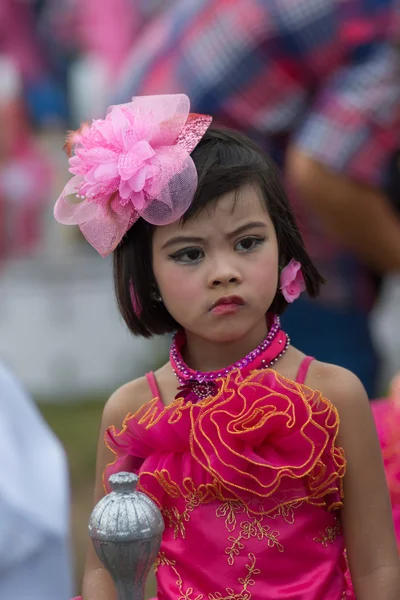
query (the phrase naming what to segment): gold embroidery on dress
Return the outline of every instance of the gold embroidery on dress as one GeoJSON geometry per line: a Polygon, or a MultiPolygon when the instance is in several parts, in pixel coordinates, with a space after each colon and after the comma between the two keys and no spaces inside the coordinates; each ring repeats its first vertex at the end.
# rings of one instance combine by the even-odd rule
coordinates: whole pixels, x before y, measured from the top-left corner
{"type": "Polygon", "coordinates": [[[193,588],[189,588],[184,592],[183,585],[183,581],[176,568],[176,561],[167,558],[164,552],[160,552],[154,564],[155,570],[155,574],[160,566],[168,566],[174,573],[177,578],[176,582],[180,595],[176,600],[201,600],[204,598],[204,594],[199,594],[193,597],[193,588]]]}
{"type": "Polygon", "coordinates": [[[153,566],[154,566],[154,570],[156,574],[159,567],[162,566],[173,566],[177,563],[174,562],[176,561],[170,560],[166,557],[165,552],[159,552],[153,566]]]}
{"type": "Polygon", "coordinates": [[[166,519],[168,519],[168,525],[173,529],[173,533],[174,539],[177,539],[180,534],[184,540],[186,536],[186,530],[185,526],[184,521],[188,522],[191,519],[187,511],[180,513],[176,507],[172,507],[170,508],[163,508],[161,512],[166,519]]]}
{"type": "Polygon", "coordinates": [[[247,507],[241,502],[237,500],[223,502],[223,503],[218,506],[216,513],[217,518],[225,518],[225,524],[226,528],[229,532],[233,532],[235,529],[237,524],[236,517],[237,514],[248,513],[247,507]]]}
{"type": "Polygon", "coordinates": [[[294,510],[300,507],[305,501],[298,501],[290,502],[289,500],[284,504],[279,505],[274,512],[266,514],[270,519],[276,519],[276,517],[282,517],[284,521],[288,524],[294,524],[295,518],[294,510]]]}
{"type": "Polygon", "coordinates": [[[228,565],[233,566],[235,561],[235,557],[239,555],[240,551],[244,549],[243,541],[247,541],[251,538],[256,538],[260,541],[264,539],[268,540],[268,546],[272,548],[276,546],[279,552],[284,552],[284,547],[278,540],[280,533],[276,531],[271,531],[270,526],[262,524],[263,518],[254,518],[253,521],[245,521],[239,524],[241,531],[237,537],[232,536],[228,537],[228,540],[232,545],[226,548],[225,552],[228,556],[228,565]]]}
{"type": "MultiPolygon", "coordinates": [[[[254,576],[258,575],[262,572],[256,566],[256,558],[253,553],[249,553],[248,556],[249,561],[246,565],[247,573],[245,577],[238,578],[238,581],[242,588],[237,594],[232,588],[225,588],[226,595],[223,596],[220,592],[217,592],[208,594],[208,600],[251,600],[252,595],[249,588],[254,587],[256,583],[254,576]]],[[[164,552],[160,552],[154,564],[155,573],[160,566],[165,566],[170,568],[174,573],[177,578],[176,583],[180,594],[177,600],[201,600],[205,597],[202,593],[194,596],[194,590],[190,587],[185,591],[183,587],[183,580],[176,567],[176,561],[167,558],[164,552]]]]}
{"type": "Polygon", "coordinates": [[[325,548],[329,545],[327,544],[332,544],[336,538],[341,532],[341,527],[340,523],[337,519],[333,526],[327,526],[323,532],[319,532],[319,537],[314,537],[313,540],[314,541],[321,544],[325,548]]]}
{"type": "Polygon", "coordinates": [[[225,591],[227,595],[223,596],[221,593],[217,592],[213,594],[208,594],[208,600],[250,600],[252,596],[251,592],[248,588],[255,586],[256,582],[254,578],[255,575],[258,575],[262,572],[256,568],[256,556],[252,553],[248,553],[249,562],[246,566],[248,572],[245,578],[239,578],[238,581],[242,586],[242,590],[236,594],[232,588],[226,588],[225,591]]]}
{"type": "Polygon", "coordinates": [[[186,530],[185,523],[190,522],[190,514],[198,506],[203,503],[209,502],[217,497],[219,491],[213,486],[201,484],[197,489],[192,479],[188,478],[183,479],[182,490],[176,485],[166,478],[166,474],[159,471],[154,474],[160,484],[167,493],[174,498],[183,496],[185,503],[185,508],[181,514],[176,506],[162,508],[162,514],[168,519],[169,525],[173,530],[173,534],[175,539],[180,535],[184,538],[186,537],[186,530]]]}
{"type": "MultiPolygon", "coordinates": [[[[258,540],[267,539],[269,547],[277,547],[279,552],[283,552],[284,548],[278,539],[280,533],[277,531],[272,531],[268,525],[262,524],[265,517],[273,519],[280,516],[287,524],[293,524],[295,519],[294,512],[296,508],[300,507],[303,502],[299,501],[293,502],[287,501],[286,504],[278,505],[274,513],[261,515],[261,518],[254,517],[252,521],[247,521],[240,523],[240,527],[241,531],[237,537],[231,536],[227,539],[231,542],[231,546],[226,548],[225,552],[228,556],[228,563],[231,567],[235,561],[235,557],[239,555],[244,548],[243,540],[247,540],[255,536],[258,540]]],[[[225,517],[225,525],[227,530],[231,533],[237,528],[237,514],[246,514],[251,520],[252,516],[248,507],[239,501],[227,501],[218,506],[216,513],[217,518],[225,517]]],[[[263,513],[264,509],[261,504],[259,507],[259,513],[263,513]]]]}
{"type": "Polygon", "coordinates": [[[181,485],[171,479],[171,473],[166,469],[156,470],[152,472],[142,471],[139,474],[139,480],[145,476],[152,476],[166,493],[173,498],[183,498],[189,502],[192,502],[195,497],[199,499],[198,504],[210,502],[221,496],[221,486],[215,479],[210,483],[200,484],[197,488],[192,477],[185,477],[183,480],[181,485]]]}
{"type": "MultiPolygon", "coordinates": [[[[273,375],[280,386],[281,392],[266,383],[255,380],[259,372],[255,371],[242,381],[240,369],[218,380],[219,389],[216,395],[194,404],[179,398],[166,407],[161,407],[157,398],[144,405],[133,415],[129,414],[123,422],[122,430],[117,432],[114,426],[109,428],[115,441],[128,430],[130,420],[146,430],[158,425],[163,419],[172,425],[181,419],[183,414],[187,412],[191,426],[190,451],[192,459],[212,477],[218,480],[226,500],[239,500],[241,495],[259,493],[260,497],[271,498],[279,486],[282,472],[294,479],[303,478],[306,484],[304,494],[298,501],[304,500],[317,506],[325,506],[330,509],[329,501],[332,494],[338,494],[343,497],[342,481],[344,476],[346,463],[343,449],[336,446],[339,423],[339,416],[336,407],[319,392],[291,381],[270,370],[266,370],[265,374],[273,375]],[[203,424],[212,423],[216,417],[229,419],[225,429],[232,434],[259,430],[269,420],[278,416],[286,418],[286,428],[294,428],[297,421],[296,403],[301,403],[311,410],[304,412],[305,423],[300,423],[301,427],[299,433],[307,443],[308,452],[301,475],[296,475],[298,465],[288,465],[282,469],[276,469],[270,465],[271,481],[267,486],[259,477],[251,475],[240,485],[233,485],[229,470],[245,476],[249,473],[248,468],[228,465],[221,452],[221,448],[227,449],[225,442],[221,435],[221,431],[217,429],[215,439],[207,434],[203,424]],[[309,439],[304,431],[306,426],[322,429],[313,418],[317,416],[324,421],[324,429],[327,435],[319,448],[309,439]],[[235,397],[243,404],[240,414],[234,416],[229,413],[229,402],[235,397]],[[260,396],[255,403],[249,403],[246,394],[246,388],[259,388],[260,396]],[[286,402],[284,408],[278,411],[273,399],[270,404],[261,405],[266,398],[275,396],[286,402]],[[325,451],[334,465],[332,470],[329,474],[321,457],[325,451]],[[214,456],[213,463],[209,458],[211,450],[214,456]],[[255,492],[254,487],[260,488],[261,493],[255,492]],[[219,465],[224,465],[224,471],[219,470],[219,465]]],[[[115,455],[115,461],[107,466],[105,471],[118,460],[118,451],[108,444],[106,437],[106,444],[115,455]]],[[[258,462],[248,457],[241,456],[250,465],[258,466],[258,462]]],[[[339,506],[335,497],[335,509],[339,506]]],[[[103,484],[107,478],[103,473],[103,484]]],[[[139,473],[148,476],[153,473],[139,473]]]]}

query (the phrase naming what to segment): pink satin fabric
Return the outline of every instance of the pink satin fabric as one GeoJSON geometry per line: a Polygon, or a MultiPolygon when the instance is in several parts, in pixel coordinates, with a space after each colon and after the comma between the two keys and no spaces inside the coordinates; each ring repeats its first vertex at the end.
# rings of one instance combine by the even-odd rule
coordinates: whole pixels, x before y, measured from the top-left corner
{"type": "Polygon", "coordinates": [[[372,410],[378,433],[382,450],[387,481],[391,498],[393,518],[398,545],[400,552],[400,405],[398,400],[388,398],[375,401],[371,403],[372,410]]]}
{"type": "MultiPolygon", "coordinates": [[[[165,409],[159,399],[155,399],[136,415],[127,420],[123,431],[119,434],[111,430],[107,436],[108,443],[116,452],[116,462],[107,469],[106,475],[124,469],[145,473],[150,460],[161,469],[171,469],[179,483],[178,487],[157,488],[154,498],[162,501],[166,529],[157,565],[158,599],[176,599],[180,592],[193,588],[192,598],[210,591],[212,600],[222,600],[242,591],[246,584],[252,600],[302,599],[329,600],[354,598],[350,583],[344,583],[349,577],[343,553],[343,538],[339,530],[337,512],[329,512],[323,507],[313,506],[306,502],[287,504],[268,516],[249,515],[244,505],[236,501],[227,502],[216,498],[207,503],[183,480],[194,466],[192,452],[184,436],[189,436],[188,423],[179,418],[174,422],[179,415],[178,407],[165,409]],[[238,552],[229,552],[233,547],[238,552]]],[[[400,421],[400,404],[394,400],[384,399],[370,403],[380,439],[392,504],[397,538],[400,542],[400,421]]],[[[271,427],[263,429],[271,442],[271,427]]],[[[239,405],[231,413],[233,424],[239,405]]],[[[200,481],[211,481],[210,475],[205,475],[200,481]]],[[[330,432],[330,440],[334,438],[335,430],[335,426],[330,432]]],[[[277,452],[276,461],[281,462],[282,457],[277,452]]],[[[257,448],[260,453],[263,444],[257,448]]],[[[193,409],[185,408],[193,414],[193,409]]]]}
{"type": "Polygon", "coordinates": [[[106,432],[106,443],[116,454],[116,461],[105,470],[105,482],[113,471],[128,470],[140,472],[140,489],[153,498],[161,508],[166,526],[156,567],[159,600],[175,600],[179,597],[204,598],[211,600],[239,597],[255,600],[337,600],[354,597],[347,584],[343,537],[340,529],[339,510],[342,504],[342,482],[345,466],[344,454],[335,444],[339,421],[336,409],[318,393],[281,377],[271,370],[254,373],[243,380],[238,372],[218,382],[219,390],[215,398],[192,404],[178,399],[165,408],[157,397],[127,419],[121,433],[112,428],[106,432]]]}

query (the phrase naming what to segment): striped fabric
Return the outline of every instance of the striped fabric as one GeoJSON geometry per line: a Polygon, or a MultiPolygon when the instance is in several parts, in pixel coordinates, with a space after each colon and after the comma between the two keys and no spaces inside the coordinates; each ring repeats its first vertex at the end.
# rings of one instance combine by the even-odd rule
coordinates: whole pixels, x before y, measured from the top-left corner
{"type": "MultiPolygon", "coordinates": [[[[165,0],[161,10],[159,0],[153,0],[154,12],[153,19],[140,5],[148,6],[148,0],[134,0],[145,18],[117,87],[114,102],[124,102],[134,95],[185,92],[191,98],[193,110],[213,115],[217,121],[247,133],[266,148],[281,165],[287,142],[295,143],[309,155],[333,170],[374,186],[384,186],[389,156],[400,146],[400,51],[395,42],[400,37],[399,0],[234,0],[165,0]]],[[[336,289],[327,290],[331,301],[339,304],[358,303],[361,308],[369,308],[373,299],[369,277],[355,260],[350,259],[334,244],[326,245],[325,237],[312,232],[312,255],[318,258],[325,274],[336,289]]]]}

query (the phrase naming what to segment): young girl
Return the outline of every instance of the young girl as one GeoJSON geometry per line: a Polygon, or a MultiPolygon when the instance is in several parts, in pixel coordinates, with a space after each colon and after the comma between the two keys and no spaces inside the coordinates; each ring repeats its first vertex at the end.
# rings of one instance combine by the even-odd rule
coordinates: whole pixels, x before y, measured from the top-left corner
{"type": "MultiPolygon", "coordinates": [[[[250,140],[236,133],[210,128],[210,117],[189,114],[189,101],[184,95],[140,98],[111,110],[104,121],[93,121],[71,137],[68,146],[75,146],[75,155],[70,161],[73,177],[56,203],[55,217],[63,223],[78,223],[85,237],[104,256],[114,250],[115,289],[121,313],[133,334],[146,337],[175,331],[168,363],[155,372],[124,385],[111,396],[104,410],[99,444],[95,503],[108,491],[108,476],[121,469],[140,473],[140,489],[153,498],[162,511],[166,526],[156,567],[159,598],[195,600],[336,600],[355,597],[359,600],[396,600],[400,593],[400,572],[389,499],[378,440],[365,391],[355,375],[337,366],[321,363],[293,347],[280,325],[279,316],[303,290],[316,297],[323,280],[307,254],[286,197],[271,162],[250,140]],[[354,591],[346,576],[348,558],[354,591]]],[[[116,600],[113,583],[90,547],[83,585],[83,600],[116,600]]]]}

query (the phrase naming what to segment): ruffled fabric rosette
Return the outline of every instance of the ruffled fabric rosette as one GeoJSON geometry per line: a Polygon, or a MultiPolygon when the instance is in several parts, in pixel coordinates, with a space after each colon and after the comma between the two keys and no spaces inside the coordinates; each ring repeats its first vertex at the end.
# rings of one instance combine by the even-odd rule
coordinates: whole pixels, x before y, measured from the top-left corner
{"type": "Polygon", "coordinates": [[[110,107],[106,118],[94,120],[91,125],[83,125],[80,130],[71,134],[66,145],[69,150],[74,150],[75,154],[69,159],[70,171],[74,176],[65,186],[55,205],[54,216],[58,222],[69,225],[78,225],[88,242],[104,257],[114,250],[133,223],[140,217],[155,225],[165,225],[179,219],[191,204],[197,187],[197,172],[190,153],[196,146],[208,128],[212,120],[210,116],[191,114],[189,98],[183,94],[159,96],[134,97],[130,103],[110,107]]]}
{"type": "Polygon", "coordinates": [[[140,489],[149,495],[162,507],[166,500],[165,495],[174,496],[185,495],[184,483],[191,480],[196,488],[204,491],[203,502],[214,499],[243,501],[253,512],[274,513],[280,505],[287,505],[288,500],[295,502],[304,501],[333,510],[341,507],[343,494],[342,485],[346,465],[343,450],[335,445],[340,421],[336,408],[318,392],[284,378],[270,370],[256,371],[244,379],[237,370],[226,378],[217,380],[218,391],[215,396],[195,403],[179,397],[165,408],[158,399],[153,399],[133,415],[128,415],[120,432],[112,427],[106,431],[105,442],[117,458],[103,473],[106,491],[108,478],[112,473],[124,470],[139,472],[140,489]]]}

